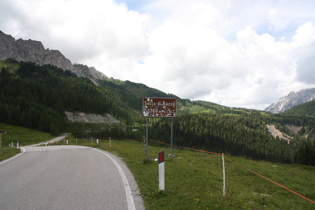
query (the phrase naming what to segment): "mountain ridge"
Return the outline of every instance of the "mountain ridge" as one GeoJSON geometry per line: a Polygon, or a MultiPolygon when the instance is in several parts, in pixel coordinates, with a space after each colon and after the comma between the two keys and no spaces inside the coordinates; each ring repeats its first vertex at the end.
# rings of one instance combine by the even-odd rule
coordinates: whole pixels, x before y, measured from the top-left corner
{"type": "Polygon", "coordinates": [[[315,99],[315,88],[312,88],[308,89],[303,89],[299,91],[295,92],[290,92],[287,96],[280,98],[278,102],[272,104],[266,108],[265,109],[264,111],[268,111],[274,113],[280,113],[288,110],[297,105],[311,101],[315,99]]]}
{"type": "Polygon", "coordinates": [[[74,64],[59,51],[50,49],[49,48],[45,49],[44,45],[39,41],[28,39],[30,40],[16,39],[10,35],[5,34],[4,32],[0,31],[0,60],[11,59],[19,61],[30,62],[40,65],[50,64],[64,70],[68,70],[74,73],[78,76],[88,78],[96,84],[98,79],[108,79],[108,77],[102,73],[98,71],[93,67],[89,67],[85,65],[81,64],[74,64]]]}

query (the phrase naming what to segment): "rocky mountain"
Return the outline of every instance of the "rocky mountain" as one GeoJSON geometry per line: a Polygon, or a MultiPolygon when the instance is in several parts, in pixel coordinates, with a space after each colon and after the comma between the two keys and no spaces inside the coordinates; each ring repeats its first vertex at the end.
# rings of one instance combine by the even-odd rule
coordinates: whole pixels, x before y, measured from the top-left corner
{"type": "Polygon", "coordinates": [[[16,40],[10,35],[8,35],[0,31],[0,60],[13,59],[19,61],[32,62],[36,64],[41,65],[49,64],[55,66],[64,70],[69,70],[74,73],[78,76],[88,78],[92,80],[95,84],[97,79],[105,79],[108,77],[98,71],[93,67],[89,67],[85,65],[79,64],[72,64],[70,60],[65,57],[61,52],[57,50],[45,49],[43,45],[40,41],[29,40],[25,40],[21,39],[16,40]]]}
{"type": "Polygon", "coordinates": [[[315,99],[315,88],[311,88],[313,89],[304,89],[297,92],[292,92],[290,93],[286,96],[282,98],[276,103],[272,104],[264,110],[274,113],[279,113],[288,110],[297,105],[311,101],[315,99]]]}

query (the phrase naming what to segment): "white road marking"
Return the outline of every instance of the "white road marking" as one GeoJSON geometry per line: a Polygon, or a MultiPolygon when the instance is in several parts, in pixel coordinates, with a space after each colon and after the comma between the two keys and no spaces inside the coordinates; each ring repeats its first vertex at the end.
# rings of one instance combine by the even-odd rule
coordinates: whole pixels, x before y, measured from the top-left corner
{"type": "Polygon", "coordinates": [[[119,172],[123,182],[126,195],[128,207],[128,210],[136,210],[133,197],[132,195],[130,186],[126,176],[122,168],[121,167],[114,158],[113,158],[105,152],[95,148],[92,148],[95,150],[103,154],[112,160],[112,161],[115,165],[119,172]]]}
{"type": "Polygon", "coordinates": [[[10,161],[24,154],[25,150],[24,148],[19,148],[21,149],[21,153],[18,154],[10,158],[0,162],[0,165],[10,161]]]}

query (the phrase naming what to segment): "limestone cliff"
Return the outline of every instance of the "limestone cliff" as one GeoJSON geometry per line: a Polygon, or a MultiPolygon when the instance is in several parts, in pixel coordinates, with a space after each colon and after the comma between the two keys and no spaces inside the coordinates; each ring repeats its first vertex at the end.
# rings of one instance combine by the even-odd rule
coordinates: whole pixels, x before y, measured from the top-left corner
{"type": "Polygon", "coordinates": [[[4,33],[0,30],[0,60],[13,59],[19,61],[31,62],[35,63],[39,65],[43,65],[48,64],[56,66],[64,70],[69,70],[74,73],[78,76],[88,78],[92,80],[95,84],[97,79],[107,79],[107,76],[98,71],[93,67],[89,67],[85,65],[79,64],[72,64],[70,60],[65,57],[60,51],[56,50],[45,49],[43,45],[40,41],[29,40],[25,40],[21,39],[16,40],[11,36],[4,33]]]}

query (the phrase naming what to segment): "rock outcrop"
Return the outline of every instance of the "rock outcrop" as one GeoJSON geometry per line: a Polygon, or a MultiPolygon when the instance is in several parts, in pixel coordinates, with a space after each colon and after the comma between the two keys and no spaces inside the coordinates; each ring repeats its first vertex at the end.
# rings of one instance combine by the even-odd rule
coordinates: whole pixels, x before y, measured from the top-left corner
{"type": "Polygon", "coordinates": [[[272,104],[264,110],[274,113],[279,113],[288,110],[297,105],[311,101],[315,99],[315,88],[311,88],[313,89],[304,89],[297,92],[292,92],[288,95],[280,99],[279,100],[277,103],[272,104]]]}
{"type": "Polygon", "coordinates": [[[274,138],[278,138],[277,137],[281,140],[286,140],[288,143],[289,144],[292,139],[293,141],[293,137],[292,137],[287,134],[282,132],[275,127],[275,125],[271,124],[267,124],[266,126],[269,134],[273,136],[274,138]]]}
{"type": "Polygon", "coordinates": [[[102,115],[98,114],[94,114],[79,112],[70,112],[66,111],[65,114],[67,118],[70,122],[91,123],[95,123],[110,124],[118,124],[121,122],[109,114],[104,114],[102,115]]]}
{"type": "Polygon", "coordinates": [[[56,50],[45,49],[43,45],[40,41],[29,40],[25,40],[21,39],[16,40],[11,36],[4,33],[0,30],[0,60],[13,59],[19,61],[32,62],[36,64],[41,65],[49,64],[55,66],[64,70],[68,70],[74,73],[78,76],[88,78],[92,80],[95,84],[97,79],[107,79],[108,77],[98,71],[93,67],[89,67],[85,65],[79,64],[72,64],[70,60],[65,57],[60,51],[56,50]]]}

